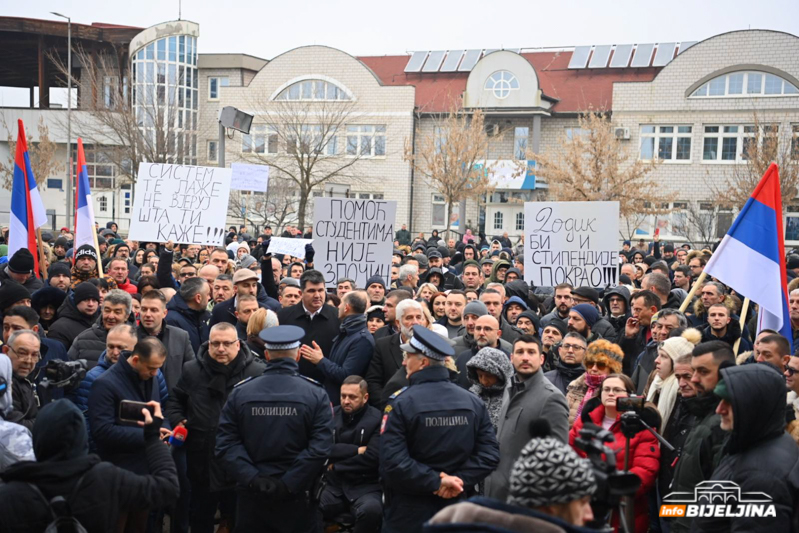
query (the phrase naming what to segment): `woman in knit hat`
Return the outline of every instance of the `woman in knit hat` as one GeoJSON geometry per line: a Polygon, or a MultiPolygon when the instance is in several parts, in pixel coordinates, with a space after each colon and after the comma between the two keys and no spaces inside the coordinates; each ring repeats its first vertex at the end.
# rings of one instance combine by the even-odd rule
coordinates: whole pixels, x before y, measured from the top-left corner
{"type": "Polygon", "coordinates": [[[378,305],[370,307],[366,312],[367,316],[367,328],[372,335],[379,329],[385,325],[385,320],[384,307],[378,305]]]}
{"type": "Polygon", "coordinates": [[[608,375],[621,372],[624,354],[619,346],[604,339],[599,339],[588,345],[583,362],[586,372],[567,386],[566,400],[569,406],[569,423],[571,427],[581,413],[585,402],[597,392],[608,375]]]}

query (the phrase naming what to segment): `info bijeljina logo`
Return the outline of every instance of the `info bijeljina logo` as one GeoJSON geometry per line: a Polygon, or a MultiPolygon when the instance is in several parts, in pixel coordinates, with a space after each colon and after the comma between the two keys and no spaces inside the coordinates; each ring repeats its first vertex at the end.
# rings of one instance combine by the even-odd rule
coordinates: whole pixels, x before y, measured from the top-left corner
{"type": "Polygon", "coordinates": [[[776,511],[772,498],[763,492],[741,492],[740,488],[736,483],[729,481],[703,481],[696,486],[693,493],[687,492],[673,492],[665,496],[661,507],[659,517],[776,517],[776,511]]]}

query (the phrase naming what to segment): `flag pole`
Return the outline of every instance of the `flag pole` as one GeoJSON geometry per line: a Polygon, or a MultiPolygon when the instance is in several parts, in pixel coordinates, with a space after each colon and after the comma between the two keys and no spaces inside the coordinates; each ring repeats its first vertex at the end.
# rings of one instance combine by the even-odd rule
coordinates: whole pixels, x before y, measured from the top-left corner
{"type": "Polygon", "coordinates": [[[97,255],[97,262],[98,274],[101,278],[103,276],[102,257],[100,252],[98,240],[97,236],[97,232],[92,228],[93,235],[94,245],[97,255]]]}
{"type": "Polygon", "coordinates": [[[42,237],[41,228],[37,228],[36,231],[38,246],[37,246],[39,254],[39,271],[36,275],[40,274],[42,279],[46,279],[47,277],[44,267],[45,264],[44,259],[45,258],[43,245],[44,245],[42,237]]]}
{"type": "Polygon", "coordinates": [[[738,338],[734,344],[733,350],[736,357],[738,355],[741,339],[743,335],[743,332],[750,303],[750,300],[747,296],[744,300],[743,304],[739,323],[741,332],[741,337],[738,338]]]}
{"type": "Polygon", "coordinates": [[[694,297],[696,292],[703,283],[707,275],[704,270],[695,281],[693,286],[685,299],[678,310],[683,314],[694,297]]]}

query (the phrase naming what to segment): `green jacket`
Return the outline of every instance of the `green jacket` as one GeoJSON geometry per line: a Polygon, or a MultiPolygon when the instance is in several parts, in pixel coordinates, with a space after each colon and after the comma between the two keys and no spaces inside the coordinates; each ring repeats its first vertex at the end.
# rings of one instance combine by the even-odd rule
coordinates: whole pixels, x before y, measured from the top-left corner
{"type": "Polygon", "coordinates": [[[396,239],[400,245],[411,245],[411,236],[410,232],[406,229],[401,229],[396,232],[396,239]]]}

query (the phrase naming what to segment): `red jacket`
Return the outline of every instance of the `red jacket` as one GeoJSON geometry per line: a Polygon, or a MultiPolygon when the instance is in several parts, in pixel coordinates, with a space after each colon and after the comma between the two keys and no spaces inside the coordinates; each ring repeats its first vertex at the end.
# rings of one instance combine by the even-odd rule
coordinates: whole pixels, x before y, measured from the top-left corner
{"type": "Polygon", "coordinates": [[[137,294],[137,286],[130,282],[129,278],[126,278],[124,283],[117,283],[117,288],[125,291],[132,295],[133,294],[137,294]]]}
{"type": "MultiPolygon", "coordinates": [[[[660,450],[658,441],[648,430],[644,430],[634,436],[630,442],[630,471],[638,476],[641,480],[641,484],[635,496],[634,506],[635,516],[635,533],[646,533],[649,526],[647,493],[654,489],[659,467],[660,450]]],[[[606,445],[616,452],[616,462],[618,470],[623,470],[625,461],[625,438],[621,431],[619,419],[621,412],[615,422],[609,429],[616,439],[606,445]]],[[[576,448],[575,440],[583,426],[583,419],[577,418],[569,434],[569,443],[581,457],[587,457],[584,452],[576,448]]],[[[588,415],[596,425],[600,426],[605,415],[605,407],[601,404],[588,415]]],[[[618,532],[618,518],[614,512],[613,525],[618,532]]]]}

